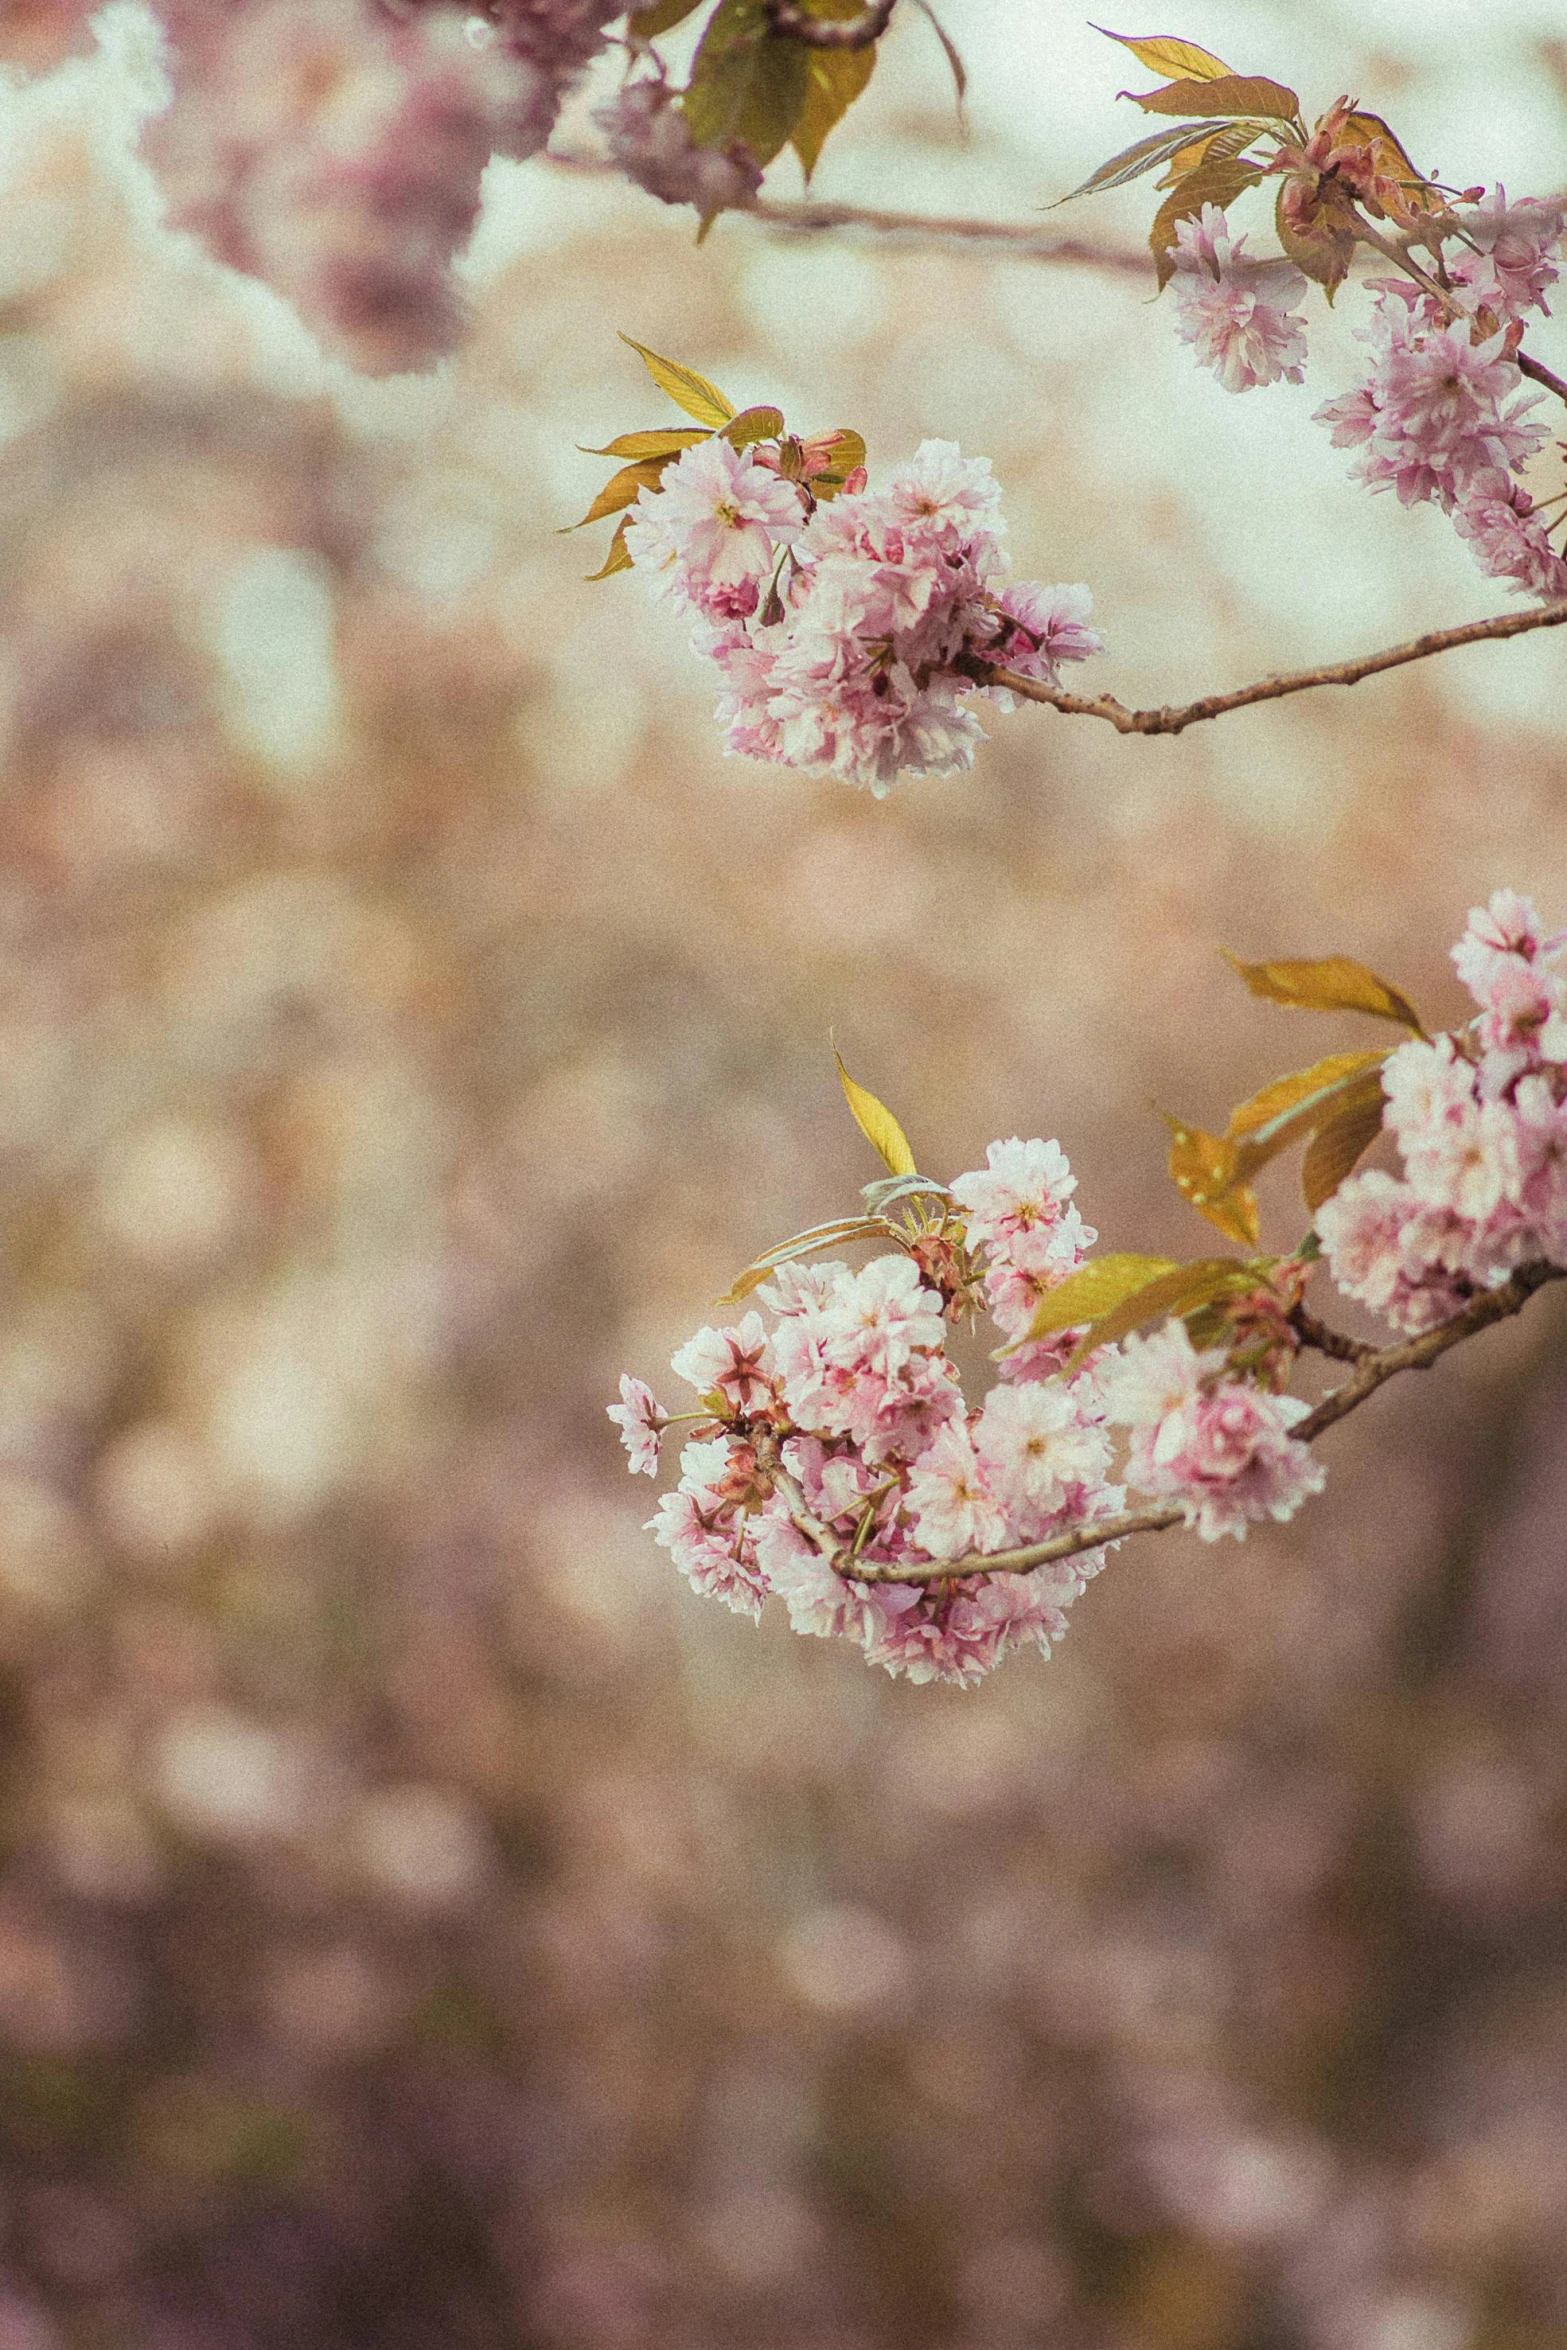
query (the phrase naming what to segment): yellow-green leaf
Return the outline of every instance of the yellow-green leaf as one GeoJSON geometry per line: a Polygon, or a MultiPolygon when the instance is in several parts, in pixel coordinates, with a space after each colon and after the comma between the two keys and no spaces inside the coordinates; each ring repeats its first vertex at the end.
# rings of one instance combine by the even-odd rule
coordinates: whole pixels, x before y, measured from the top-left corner
{"type": "Polygon", "coordinates": [[[1320,1108],[1343,1088],[1344,1082],[1364,1072],[1379,1070],[1387,1055],[1382,1051],[1336,1054],[1265,1086],[1231,1112],[1226,1139],[1251,1138],[1255,1145],[1263,1145],[1271,1138],[1268,1130],[1281,1120],[1287,1120],[1316,1105],[1320,1108]]]}
{"type": "Polygon", "coordinates": [[[677,26],[701,4],[701,0],[652,0],[652,4],[629,14],[627,31],[634,41],[649,42],[677,26]]]}
{"type": "Polygon", "coordinates": [[[692,369],[663,357],[623,333],[619,338],[639,354],[653,379],[685,412],[702,424],[715,429],[729,422],[736,412],[733,405],[715,385],[692,369]]]}
{"type": "Polygon", "coordinates": [[[669,458],[711,437],[711,431],[688,427],[626,433],[602,448],[589,448],[579,444],[582,453],[637,460],[669,458]]]}
{"type": "Polygon", "coordinates": [[[1154,184],[1161,190],[1173,188],[1205,162],[1215,162],[1239,156],[1257,137],[1256,124],[1250,121],[1239,121],[1208,128],[1198,139],[1184,146],[1170,158],[1168,171],[1154,184]]]}
{"type": "Polygon", "coordinates": [[[1128,1252],[1112,1252],[1079,1268],[1049,1290],[1038,1304],[1026,1338],[999,1352],[1010,1353],[1031,1341],[1099,1320],[1143,1288],[1178,1269],[1174,1259],[1128,1252]]]}
{"type": "Polygon", "coordinates": [[[1074,1369],[1098,1348],[1116,1342],[1152,1319],[1183,1316],[1225,1295],[1242,1294],[1256,1288],[1262,1276],[1259,1269],[1231,1258],[1198,1260],[1173,1266],[1170,1271],[1139,1289],[1090,1325],[1075,1349],[1066,1369],[1074,1369]]]}
{"type": "Polygon", "coordinates": [[[860,1128],[875,1149],[890,1173],[895,1176],[911,1175],[917,1172],[914,1156],[901,1127],[890,1111],[872,1094],[851,1079],[835,1047],[835,1059],[843,1091],[851,1112],[860,1128]]]}
{"type": "Polygon", "coordinates": [[[1126,48],[1150,70],[1173,77],[1212,80],[1231,76],[1232,69],[1195,43],[1171,36],[1126,36],[1095,27],[1126,48]]]}
{"type": "Polygon", "coordinates": [[[1256,1199],[1242,1180],[1235,1142],[1167,1117],[1173,1135],[1168,1164],[1170,1177],[1185,1200],[1228,1237],[1245,1246],[1256,1246],[1260,1230],[1256,1199]]]}
{"type": "Polygon", "coordinates": [[[1212,126],[1197,122],[1185,122],[1145,137],[1113,156],[1059,202],[1064,203],[1085,195],[1129,183],[1171,158],[1198,138],[1208,139],[1218,134],[1212,126]]]}
{"type": "Polygon", "coordinates": [[[1296,1008],[1358,1011],[1393,1021],[1422,1037],[1426,1032],[1417,1012],[1404,994],[1358,961],[1343,957],[1303,960],[1286,959],[1247,964],[1227,950],[1221,950],[1254,995],[1296,1008]]]}
{"type": "Polygon", "coordinates": [[[824,469],[809,476],[809,487],[818,499],[830,499],[838,494],[850,474],[865,464],[866,446],[862,436],[851,428],[838,428],[829,432],[811,436],[803,446],[812,453],[826,451],[828,460],[824,469]]]}
{"type": "Polygon", "coordinates": [[[1258,117],[1292,122],[1299,114],[1299,98],[1294,91],[1266,77],[1228,75],[1206,80],[1190,77],[1169,83],[1164,88],[1145,94],[1123,92],[1145,111],[1182,116],[1258,117]]]}
{"type": "Polygon", "coordinates": [[[1212,203],[1223,209],[1262,177],[1260,167],[1229,157],[1203,161],[1181,181],[1160,207],[1150,229],[1149,243],[1155,259],[1158,284],[1162,290],[1174,273],[1174,252],[1177,225],[1181,220],[1199,215],[1206,204],[1212,203]]]}
{"type": "Polygon", "coordinates": [[[644,488],[658,489],[661,481],[662,462],[655,460],[643,460],[620,469],[597,495],[587,513],[578,524],[567,529],[579,529],[634,504],[644,488]]]}
{"type": "Polygon", "coordinates": [[[721,437],[728,441],[737,451],[753,444],[779,438],[785,430],[783,414],[776,407],[758,406],[741,412],[722,428],[721,437]]]}
{"type": "MultiPolygon", "coordinates": [[[[878,44],[869,43],[859,49],[810,49],[807,58],[805,99],[790,134],[790,141],[801,163],[807,184],[811,179],[827,136],[867,85],[875,66],[878,44]]],[[[858,13],[858,0],[849,0],[831,11],[834,16],[858,13]]],[[[818,7],[813,13],[828,13],[818,7]]]]}
{"type": "Polygon", "coordinates": [[[605,562],[598,572],[585,576],[591,581],[597,581],[633,567],[632,558],[626,544],[626,538],[629,516],[624,516],[615,530],[605,562]]]}
{"type": "Polygon", "coordinates": [[[1386,1103],[1378,1073],[1346,1088],[1333,1115],[1317,1128],[1303,1158],[1301,1174],[1303,1196],[1308,1210],[1313,1214],[1338,1188],[1382,1130],[1386,1103]]]}
{"type": "Polygon", "coordinates": [[[729,1291],[713,1302],[728,1307],[742,1302],[783,1264],[811,1254],[822,1248],[864,1238],[885,1238],[896,1235],[896,1229],[883,1216],[856,1216],[835,1220],[797,1235],[767,1251],[743,1271],[729,1291]]]}
{"type": "Polygon", "coordinates": [[[788,141],[806,103],[810,51],[803,44],[772,33],[764,0],[720,0],[692,61],[690,82],[680,102],[693,142],[702,147],[722,147],[733,141],[743,142],[759,165],[767,165],[788,141]]]}

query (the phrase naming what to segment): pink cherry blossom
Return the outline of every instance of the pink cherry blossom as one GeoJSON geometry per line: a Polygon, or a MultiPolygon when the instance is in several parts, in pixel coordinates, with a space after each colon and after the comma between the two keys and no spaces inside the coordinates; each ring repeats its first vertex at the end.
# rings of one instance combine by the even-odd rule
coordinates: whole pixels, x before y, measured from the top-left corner
{"type": "Polygon", "coordinates": [[[986,1168],[957,1176],[950,1189],[963,1210],[971,1244],[1004,1251],[1018,1234],[1059,1223],[1077,1183],[1058,1141],[1035,1138],[1026,1142],[1016,1137],[988,1146],[986,1168]]]}
{"type": "Polygon", "coordinates": [[[620,1404],[607,1406],[607,1414],[618,1426],[627,1452],[630,1471],[656,1475],[660,1457],[662,1433],[668,1422],[651,1390],[645,1383],[625,1373],[620,1380],[620,1404]]]}
{"type": "Polygon", "coordinates": [[[1126,1472],[1129,1484],[1152,1497],[1174,1499],[1203,1540],[1229,1535],[1244,1539],[1249,1524],[1265,1516],[1286,1520],[1326,1480],[1321,1465],[1289,1431],[1309,1409],[1303,1402],[1225,1377],[1223,1350],[1194,1350],[1183,1323],[1170,1321],[1150,1337],[1126,1341],[1122,1367],[1108,1384],[1108,1417],[1132,1429],[1126,1472]]]}
{"type": "Polygon", "coordinates": [[[1205,204],[1200,217],[1177,222],[1173,285],[1178,332],[1228,391],[1239,392],[1279,380],[1302,381],[1306,356],[1305,326],[1296,308],[1308,292],[1306,279],[1290,261],[1248,256],[1245,236],[1232,234],[1222,209],[1205,204]]]}
{"type": "Polygon", "coordinates": [[[1007,1518],[992,1493],[967,1429],[952,1422],[942,1428],[914,1465],[908,1481],[908,1503],[922,1550],[933,1559],[955,1559],[971,1553],[1002,1548],[1007,1538],[1007,1518]]]}
{"type": "Polygon", "coordinates": [[[1471,246],[1459,249],[1448,260],[1448,279],[1464,290],[1475,307],[1483,306],[1504,322],[1523,319],[1530,311],[1550,312],[1544,293],[1561,275],[1564,208],[1561,203],[1526,199],[1509,207],[1504,189],[1498,184],[1493,197],[1466,209],[1462,216],[1463,231],[1471,246]]]}
{"type": "Polygon", "coordinates": [[[671,1368],[703,1397],[716,1391],[730,1408],[742,1414],[764,1406],[772,1394],[769,1334],[760,1315],[753,1311],[735,1328],[704,1327],[671,1357],[671,1368]]]}
{"type": "Polygon", "coordinates": [[[625,543],[634,563],[675,598],[714,620],[743,618],[755,611],[780,553],[802,530],[805,515],[798,491],[757,460],[753,450],[737,451],[717,435],[688,449],[664,471],[659,492],[643,489],[629,524],[625,543]]]}
{"type": "Polygon", "coordinates": [[[995,1385],[986,1399],[974,1431],[974,1447],[989,1484],[1005,1512],[1013,1537],[1023,1542],[1037,1541],[1052,1523],[1077,1512],[1085,1497],[1104,1484],[1110,1461],[1110,1443],[1097,1417],[1085,1416],[1083,1390],[1058,1382],[995,1385]]]}

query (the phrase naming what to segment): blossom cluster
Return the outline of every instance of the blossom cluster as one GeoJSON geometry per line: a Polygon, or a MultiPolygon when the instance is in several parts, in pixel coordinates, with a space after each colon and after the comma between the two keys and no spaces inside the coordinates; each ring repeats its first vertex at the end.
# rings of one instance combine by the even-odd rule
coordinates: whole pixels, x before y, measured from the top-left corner
{"type": "Polygon", "coordinates": [[[876,491],[857,467],[835,498],[812,492],[827,459],[809,443],[760,443],[738,451],[717,437],[686,451],[639,500],[625,541],[635,566],[698,620],[694,643],[720,671],[719,719],[729,751],[869,786],[880,797],[902,773],[945,773],[969,766],[983,729],[961,700],[977,692],[1009,709],[1013,697],[987,680],[998,667],[1053,684],[1062,665],[1100,652],[1103,638],[1086,623],[1092,602],[1086,587],[1007,584],[999,488],[986,459],[965,458],[955,443],[930,439],[876,491]]]}
{"type": "MultiPolygon", "coordinates": [[[[974,1562],[1116,1518],[1129,1484],[1151,1498],[1174,1499],[1202,1537],[1240,1536],[1260,1517],[1287,1518],[1322,1482],[1320,1467],[1291,1431],[1307,1407],[1250,1375],[1236,1376],[1225,1347],[1195,1349],[1183,1323],[1093,1351],[1074,1369],[1072,1332],[1030,1341],[1037,1303],[1079,1266],[1096,1238],[1070,1199],[1076,1180],[1055,1141],[1014,1139],[990,1145],[986,1166],[936,1188],[940,1211],[910,1216],[895,1249],[862,1267],[782,1262],[760,1294],[775,1323],[752,1310],[734,1327],[703,1329],[674,1354],[672,1368],[698,1395],[675,1489],[663,1495],[650,1528],[695,1588],[754,1618],[775,1594],[798,1632],[848,1638],[893,1675],[971,1685],[1016,1648],[1049,1653],[1071,1603],[1105,1561],[1103,1544],[1017,1572],[974,1562]],[[982,1303],[1007,1341],[998,1379],[976,1409],[967,1403],[946,1343],[952,1326],[982,1303]],[[1114,1472],[1112,1428],[1129,1431],[1124,1469],[1114,1472]]],[[[654,1474],[671,1420],[645,1383],[627,1376],[611,1409],[634,1469],[654,1474]]]]}
{"type": "Polygon", "coordinates": [[[1567,984],[1553,965],[1567,938],[1549,938],[1531,901],[1504,889],[1474,911],[1452,957],[1480,1012],[1462,1033],[1406,1042],[1385,1063],[1386,1121],[1405,1163],[1402,1179],[1376,1169],[1351,1176],[1317,1215],[1318,1231],[1337,1285],[1412,1335],[1448,1318],[1474,1295],[1497,1286],[1526,1262],[1567,1265],[1567,984]]]}
{"type": "Polygon", "coordinates": [[[144,130],[143,147],[164,191],[171,225],[194,232],[222,262],[271,283],[327,344],[370,372],[424,365],[456,342],[463,319],[450,267],[478,219],[481,177],[493,154],[525,159],[543,149],[571,81],[600,50],[623,0],[490,0],[481,8],[445,0],[247,0],[246,6],[214,7],[201,0],[154,0],[171,100],[144,130]]]}
{"type": "Polygon", "coordinates": [[[631,180],[666,204],[691,204],[706,221],[725,209],[743,207],[755,201],[764,176],[750,149],[739,139],[706,147],[693,140],[687,118],[677,102],[679,93],[659,74],[628,80],[611,100],[594,110],[594,120],[605,133],[611,159],[631,180]]]}
{"type": "MultiPolygon", "coordinates": [[[[1422,272],[1373,280],[1371,317],[1357,332],[1370,357],[1360,383],[1316,412],[1337,446],[1356,449],[1353,474],[1371,490],[1394,489],[1403,504],[1432,502],[1448,513],[1484,571],[1545,599],[1567,595],[1567,561],[1551,543],[1551,523],[1520,477],[1548,441],[1548,426],[1535,412],[1543,394],[1526,389],[1516,355],[1525,322],[1548,311],[1547,292],[1560,275],[1566,209],[1560,202],[1510,202],[1499,185],[1490,199],[1458,206],[1422,231],[1438,258],[1440,280],[1422,272]]],[[[1231,392],[1303,377],[1307,338],[1299,309],[1308,291],[1305,277],[1289,260],[1255,258],[1212,204],[1177,226],[1173,281],[1180,334],[1231,392]]]]}

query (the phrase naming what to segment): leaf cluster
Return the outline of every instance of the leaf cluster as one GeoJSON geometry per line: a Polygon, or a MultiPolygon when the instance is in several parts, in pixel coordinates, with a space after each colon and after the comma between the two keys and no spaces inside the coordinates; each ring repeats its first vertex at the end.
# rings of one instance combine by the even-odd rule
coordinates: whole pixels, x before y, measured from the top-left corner
{"type": "Polygon", "coordinates": [[[621,512],[606,560],[589,578],[596,581],[632,567],[626,541],[630,512],[644,491],[661,491],[663,470],[688,449],[710,438],[722,438],[737,450],[760,443],[778,444],[780,473],[803,482],[813,499],[831,499],[864,464],[865,444],[858,432],[838,428],[802,441],[788,435],[781,410],[764,404],[740,411],[714,383],[690,367],[666,358],[624,334],[619,338],[637,352],[655,383],[695,422],[693,426],[635,431],[620,435],[601,448],[584,449],[582,453],[615,458],[623,461],[572,531],[621,512]]]}

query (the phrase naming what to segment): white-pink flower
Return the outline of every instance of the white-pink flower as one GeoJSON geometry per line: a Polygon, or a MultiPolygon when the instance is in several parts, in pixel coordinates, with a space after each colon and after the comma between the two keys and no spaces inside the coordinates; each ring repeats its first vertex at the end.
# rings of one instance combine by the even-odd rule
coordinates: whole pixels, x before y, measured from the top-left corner
{"type": "Polygon", "coordinates": [[[1202,1539],[1211,1541],[1227,1534],[1244,1539],[1249,1524],[1265,1516],[1285,1520],[1324,1483],[1324,1472],[1307,1447],[1288,1432],[1309,1410],[1303,1402],[1225,1377],[1223,1350],[1194,1350],[1184,1324],[1172,1320],[1147,1339],[1125,1341],[1122,1364],[1105,1382],[1109,1417],[1132,1428],[1126,1471],[1127,1481],[1145,1495],[1175,1500],[1202,1539]]]}
{"type": "Polygon", "coordinates": [[[769,1333],[759,1313],[749,1311],[737,1327],[722,1328],[706,1327],[694,1334],[671,1358],[671,1368],[703,1397],[716,1391],[731,1409],[743,1415],[768,1403],[773,1387],[769,1333]]]}
{"type": "Polygon", "coordinates": [[[1305,326],[1296,309],[1308,292],[1305,276],[1289,261],[1248,256],[1245,235],[1232,235],[1222,209],[1207,204],[1199,217],[1177,222],[1172,286],[1177,310],[1177,331],[1228,391],[1239,392],[1282,379],[1302,382],[1307,351],[1305,326]]]}
{"type": "Polygon", "coordinates": [[[799,492],[748,450],[738,451],[717,435],[686,450],[663,472],[660,490],[643,489],[629,522],[625,543],[635,565],[671,594],[715,621],[744,618],[755,612],[781,552],[804,528],[805,514],[799,492]]]}
{"type": "Polygon", "coordinates": [[[957,1176],[950,1189],[963,1211],[971,1245],[1005,1252],[1018,1234],[1059,1223],[1077,1183],[1058,1141],[1035,1138],[1026,1142],[1015,1137],[988,1146],[986,1168],[957,1176]]]}
{"type": "Polygon", "coordinates": [[[1019,1544],[1039,1540],[1050,1521],[1073,1509],[1087,1493],[1104,1482],[1110,1455],[1109,1441],[1097,1419],[1083,1417],[1083,1393],[1059,1380],[1048,1383],[997,1384],[988,1395],[973,1432],[974,1450],[1008,1522],[1010,1540],[1019,1544]]]}
{"type": "Polygon", "coordinates": [[[949,1421],[915,1462],[908,1480],[908,1502],[920,1546],[931,1559],[951,1559],[1004,1546],[1007,1538],[1006,1517],[992,1494],[966,1427],[949,1421]]]}
{"type": "Polygon", "coordinates": [[[620,1404],[606,1407],[607,1414],[619,1428],[632,1473],[656,1474],[660,1457],[662,1432],[668,1421],[651,1390],[644,1382],[624,1373],[619,1382],[620,1404]]]}

